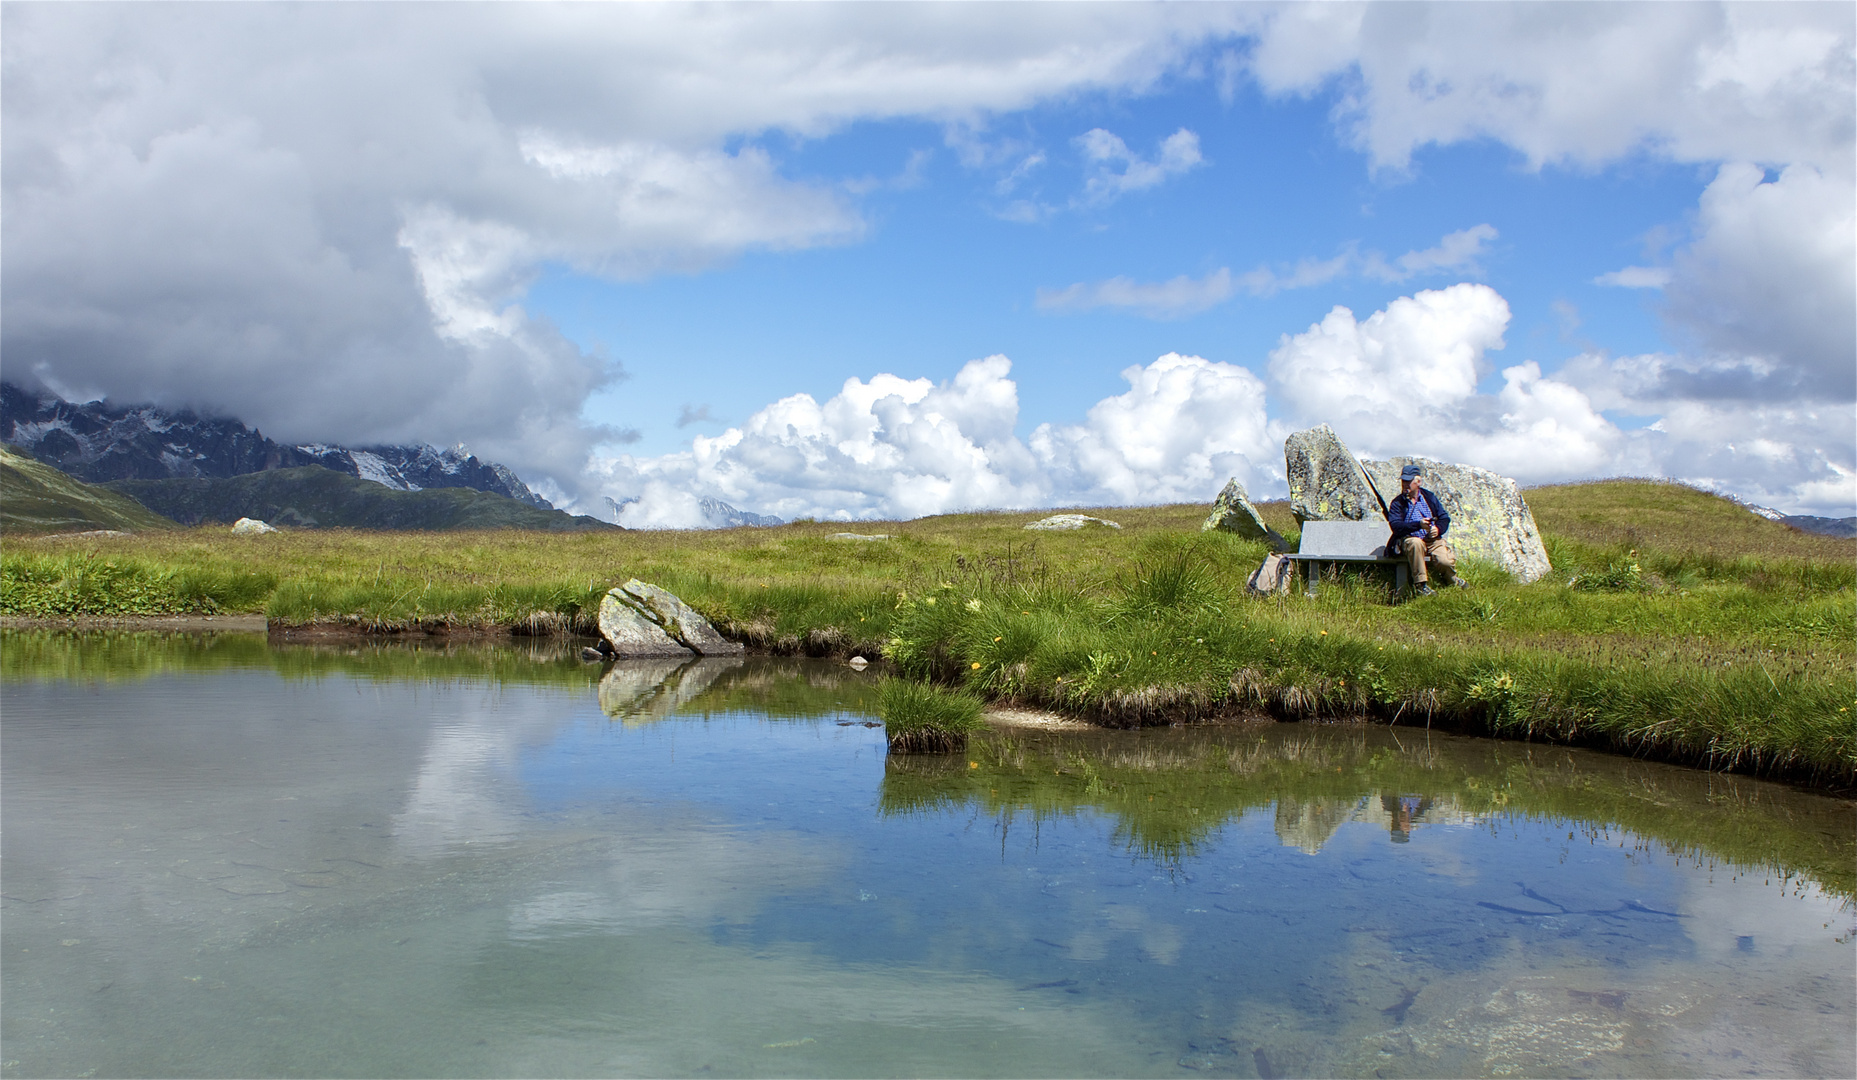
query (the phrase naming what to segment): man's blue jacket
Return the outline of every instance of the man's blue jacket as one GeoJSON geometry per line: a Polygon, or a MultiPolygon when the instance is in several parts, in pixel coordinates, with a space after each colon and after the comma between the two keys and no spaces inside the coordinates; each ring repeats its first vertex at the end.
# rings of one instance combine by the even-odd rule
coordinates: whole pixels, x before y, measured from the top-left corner
{"type": "MultiPolygon", "coordinates": [[[[1392,538],[1387,547],[1397,549],[1406,537],[1423,536],[1424,528],[1422,523],[1403,521],[1409,500],[1403,492],[1387,505],[1387,519],[1392,531],[1392,538]]],[[[1421,486],[1418,490],[1428,505],[1433,523],[1438,527],[1440,539],[1449,532],[1450,518],[1435,495],[1421,486]]]]}

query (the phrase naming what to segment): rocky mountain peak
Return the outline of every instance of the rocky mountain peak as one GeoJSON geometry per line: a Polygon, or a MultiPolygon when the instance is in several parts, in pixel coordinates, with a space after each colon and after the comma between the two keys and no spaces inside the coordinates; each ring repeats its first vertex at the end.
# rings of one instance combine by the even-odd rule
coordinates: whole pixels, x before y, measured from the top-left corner
{"type": "Polygon", "coordinates": [[[106,401],[75,403],[0,382],[0,440],[19,447],[68,474],[90,482],[167,479],[173,477],[220,478],[315,464],[401,491],[451,487],[495,492],[546,510],[553,505],[529,489],[512,470],[497,463],[480,461],[460,443],[444,450],[429,445],[348,447],[318,443],[293,446],[277,443],[235,419],[203,417],[189,410],[170,412],[154,405],[114,406],[106,401]]]}

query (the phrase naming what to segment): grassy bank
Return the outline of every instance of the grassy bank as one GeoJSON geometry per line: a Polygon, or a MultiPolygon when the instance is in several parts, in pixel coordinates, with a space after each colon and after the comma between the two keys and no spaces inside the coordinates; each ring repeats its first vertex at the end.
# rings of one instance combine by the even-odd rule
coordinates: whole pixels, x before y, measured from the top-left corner
{"type": "MultiPolygon", "coordinates": [[[[1798,533],[1715,497],[1673,485],[1618,482],[1533,490],[1528,494],[1557,567],[1547,580],[1521,587],[1490,567],[1466,566],[1473,589],[1395,605],[1380,582],[1347,579],[1316,597],[1248,598],[1242,581],[1264,555],[1261,545],[1198,530],[1203,505],[1099,511],[1125,527],[1056,534],[1023,532],[1036,513],[976,514],[857,526],[812,523],[725,532],[552,535],[512,532],[425,534],[310,531],[246,538],[207,528],[114,538],[8,539],[0,568],[0,612],[23,615],[262,611],[278,623],[341,621],[370,631],[497,627],[529,633],[590,632],[600,594],[633,575],[674,590],[734,638],[780,653],[887,655],[903,674],[1122,726],[1258,712],[1303,719],[1365,717],[1575,743],[1841,786],[1857,784],[1857,543],[1798,533]],[[887,541],[831,540],[846,528],[895,536],[887,541]]],[[[1294,540],[1294,524],[1282,507],[1264,507],[1267,519],[1294,540]]]]}

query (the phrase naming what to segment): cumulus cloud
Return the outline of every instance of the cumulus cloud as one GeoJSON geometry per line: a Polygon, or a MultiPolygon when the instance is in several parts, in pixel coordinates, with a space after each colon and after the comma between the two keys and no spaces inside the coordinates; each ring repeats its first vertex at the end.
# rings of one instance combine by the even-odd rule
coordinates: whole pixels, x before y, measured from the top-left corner
{"type": "Polygon", "coordinates": [[[1178,318],[1218,306],[1241,292],[1254,296],[1269,296],[1285,290],[1313,287],[1353,273],[1387,282],[1401,282],[1418,275],[1446,272],[1478,272],[1478,261],[1499,232],[1492,226],[1484,224],[1448,234],[1433,248],[1408,252],[1390,260],[1379,252],[1347,250],[1328,260],[1304,259],[1289,267],[1260,266],[1239,276],[1223,267],[1198,279],[1184,275],[1159,283],[1141,283],[1125,275],[1095,283],[1077,283],[1061,288],[1040,288],[1035,295],[1038,309],[1053,312],[1078,312],[1101,308],[1129,309],[1152,318],[1178,318]]]}
{"type": "Polygon", "coordinates": [[[1510,313],[1506,300],[1486,285],[1464,284],[1400,298],[1361,321],[1348,308],[1337,306],[1320,323],[1293,337],[1286,335],[1270,358],[1269,370],[1287,404],[1300,415],[1312,416],[1327,410],[1367,413],[1447,406],[1474,394],[1486,350],[1501,348],[1510,313]]]}
{"type": "Polygon", "coordinates": [[[1694,241],[1676,252],[1665,293],[1670,317],[1707,353],[1760,356],[1775,362],[1796,378],[1796,390],[1774,382],[1774,390],[1787,396],[1800,390],[1848,401],[1857,396],[1857,200],[1849,180],[1836,180],[1810,165],[1790,165],[1770,180],[1759,166],[1734,162],[1723,166],[1702,196],[1694,241]]]}
{"type": "Polygon", "coordinates": [[[1169,353],[1150,364],[1124,370],[1130,390],[1097,403],[1079,425],[1040,425],[1026,441],[1015,436],[1019,399],[1007,357],[995,356],[969,362],[946,384],[881,374],[866,381],[854,378],[823,404],[803,393],[773,403],[719,437],[694,439],[691,451],[650,458],[622,455],[597,463],[605,494],[623,504],[618,521],[632,527],[699,527],[698,497],[707,495],[756,512],[843,520],[905,518],[977,507],[1025,507],[1208,499],[1233,474],[1257,487],[1281,482],[1280,450],[1266,436],[1263,383],[1245,368],[1169,353]]]}
{"type": "Polygon", "coordinates": [[[1768,389],[1784,369],[1761,358],[1699,360],[1674,354],[1615,358],[1585,353],[1548,375],[1531,359],[1501,369],[1502,387],[1492,394],[1479,391],[1511,318],[1507,302],[1487,285],[1462,284],[1397,300],[1363,320],[1341,307],[1302,333],[1284,336],[1269,361],[1273,398],[1285,407],[1272,435],[1319,422],[1329,422],[1356,452],[1370,457],[1416,454],[1486,466],[1526,482],[1549,482],[1612,475],[1672,477],[1796,512],[1848,515],[1857,507],[1857,416],[1846,406],[1797,397],[1779,401],[1768,389]],[[1628,431],[1606,415],[1608,411],[1653,421],[1628,431]]]}

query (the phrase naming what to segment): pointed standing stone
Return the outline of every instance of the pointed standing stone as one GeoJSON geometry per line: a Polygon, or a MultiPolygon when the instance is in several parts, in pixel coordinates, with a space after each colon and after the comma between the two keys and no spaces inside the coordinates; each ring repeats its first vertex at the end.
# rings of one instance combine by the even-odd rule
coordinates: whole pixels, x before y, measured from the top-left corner
{"type": "Polygon", "coordinates": [[[1273,549],[1280,552],[1287,550],[1287,542],[1265,523],[1249,500],[1244,486],[1235,478],[1230,479],[1215,501],[1211,514],[1202,526],[1202,531],[1228,531],[1249,539],[1260,539],[1269,542],[1273,549]]]}
{"type": "Polygon", "coordinates": [[[1385,517],[1385,504],[1355,457],[1326,423],[1291,435],[1285,442],[1286,469],[1292,510],[1298,521],[1357,520],[1385,517]]]}

